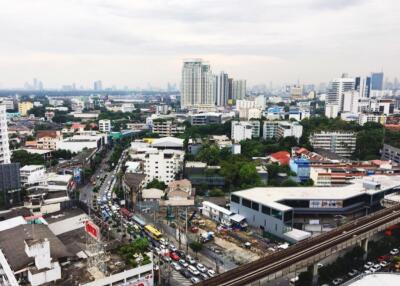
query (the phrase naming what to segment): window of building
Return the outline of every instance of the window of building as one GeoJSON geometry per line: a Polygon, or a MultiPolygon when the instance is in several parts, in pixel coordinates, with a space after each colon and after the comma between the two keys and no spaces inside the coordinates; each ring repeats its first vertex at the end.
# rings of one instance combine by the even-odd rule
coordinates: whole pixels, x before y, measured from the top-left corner
{"type": "Polygon", "coordinates": [[[254,210],[259,211],[259,204],[254,202],[252,202],[251,208],[254,210]]]}
{"type": "Polygon", "coordinates": [[[271,209],[269,207],[262,205],[262,213],[269,215],[271,214],[271,209]]]}
{"type": "Polygon", "coordinates": [[[278,219],[282,219],[282,212],[278,210],[274,209],[271,209],[271,216],[272,216],[278,219]]]}
{"type": "Polygon", "coordinates": [[[231,201],[239,204],[240,202],[240,198],[239,197],[235,195],[231,195],[231,201]]]}
{"type": "Polygon", "coordinates": [[[246,199],[242,198],[242,205],[247,207],[250,208],[251,208],[251,201],[246,199]]]}

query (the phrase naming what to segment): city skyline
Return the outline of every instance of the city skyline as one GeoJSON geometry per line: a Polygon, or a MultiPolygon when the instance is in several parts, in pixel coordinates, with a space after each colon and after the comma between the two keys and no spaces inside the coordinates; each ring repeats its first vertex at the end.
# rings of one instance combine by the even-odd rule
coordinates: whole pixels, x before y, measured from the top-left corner
{"type": "Polygon", "coordinates": [[[0,65],[3,71],[0,81],[0,88],[22,87],[27,80],[40,77],[47,88],[56,88],[76,82],[80,86],[91,87],[96,80],[102,80],[105,86],[143,87],[148,85],[165,86],[170,82],[179,84],[181,66],[184,58],[202,58],[212,64],[214,71],[228,71],[233,77],[247,79],[249,85],[275,83],[280,84],[297,82],[318,84],[336,78],[343,72],[356,76],[382,71],[391,79],[400,76],[394,60],[400,47],[400,42],[393,37],[400,31],[399,19],[400,4],[395,1],[323,1],[319,0],[283,1],[253,1],[250,5],[241,1],[186,1],[182,3],[174,0],[167,3],[156,1],[89,1],[84,3],[76,1],[26,1],[8,2],[0,12],[0,32],[2,36],[2,44],[0,48],[0,65]],[[386,13],[390,5],[390,13],[386,13]]]}

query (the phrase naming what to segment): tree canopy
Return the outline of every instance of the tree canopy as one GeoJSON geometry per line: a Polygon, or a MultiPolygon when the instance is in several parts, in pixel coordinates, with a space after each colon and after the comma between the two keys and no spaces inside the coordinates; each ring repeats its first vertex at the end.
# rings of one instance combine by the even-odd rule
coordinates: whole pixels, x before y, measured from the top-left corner
{"type": "Polygon", "coordinates": [[[17,150],[12,153],[11,162],[15,163],[19,162],[21,166],[22,167],[26,165],[44,165],[45,163],[44,159],[43,159],[42,155],[30,153],[24,150],[17,150]]]}

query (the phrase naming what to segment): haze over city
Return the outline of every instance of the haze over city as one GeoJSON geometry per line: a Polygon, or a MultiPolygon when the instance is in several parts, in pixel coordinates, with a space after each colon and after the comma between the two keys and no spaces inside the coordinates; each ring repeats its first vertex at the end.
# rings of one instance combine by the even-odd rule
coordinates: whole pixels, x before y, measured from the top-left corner
{"type": "Polygon", "coordinates": [[[169,82],[179,85],[182,62],[185,58],[202,58],[210,63],[214,72],[227,71],[236,78],[246,78],[249,86],[256,84],[307,83],[327,82],[345,72],[351,75],[366,75],[373,71],[384,71],[386,76],[392,79],[399,76],[397,59],[400,48],[399,32],[400,2],[392,0],[371,0],[367,1],[351,0],[325,1],[321,0],[279,1],[122,1],[52,1],[48,0],[32,1],[27,0],[13,1],[3,0],[0,12],[0,66],[2,73],[0,80],[0,88],[18,88],[35,77],[40,78],[47,88],[58,88],[64,84],[74,83],[91,88],[93,81],[101,79],[105,85],[136,87],[157,86],[164,87],[169,82]]]}

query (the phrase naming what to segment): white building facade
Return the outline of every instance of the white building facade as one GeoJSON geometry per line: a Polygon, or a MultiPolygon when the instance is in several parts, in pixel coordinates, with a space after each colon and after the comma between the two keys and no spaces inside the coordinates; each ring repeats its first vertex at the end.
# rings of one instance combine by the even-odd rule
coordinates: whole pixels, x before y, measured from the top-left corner
{"type": "Polygon", "coordinates": [[[327,150],[336,154],[343,157],[350,157],[354,151],[356,146],[356,134],[353,132],[328,132],[323,131],[311,134],[310,138],[310,142],[313,148],[318,148],[322,149],[327,150]]]}
{"type": "Polygon", "coordinates": [[[111,120],[99,120],[99,130],[102,132],[111,132],[111,120]]]}
{"type": "Polygon", "coordinates": [[[147,181],[149,182],[155,179],[163,182],[167,184],[175,180],[175,176],[183,169],[184,152],[179,150],[169,150],[171,149],[161,150],[154,149],[152,150],[148,150],[144,157],[144,172],[147,176],[147,181]]]}
{"type": "Polygon", "coordinates": [[[8,135],[7,125],[6,106],[4,105],[0,105],[0,164],[5,164],[10,163],[11,157],[11,156],[9,148],[8,135]]]}

